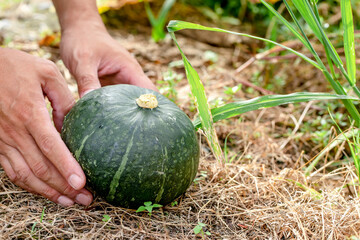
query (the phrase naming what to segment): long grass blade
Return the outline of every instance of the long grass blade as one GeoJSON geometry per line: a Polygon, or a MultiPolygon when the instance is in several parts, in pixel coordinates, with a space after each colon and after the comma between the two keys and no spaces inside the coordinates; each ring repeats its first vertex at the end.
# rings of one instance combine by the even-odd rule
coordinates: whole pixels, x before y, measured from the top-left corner
{"type": "Polygon", "coordinates": [[[159,25],[163,26],[162,27],[162,29],[165,25],[167,18],[167,16],[173,5],[175,4],[176,0],[166,0],[163,4],[160,10],[160,12],[158,16],[159,25]]]}
{"type": "Polygon", "coordinates": [[[169,32],[173,32],[185,29],[205,30],[210,31],[220,32],[234,34],[234,35],[243,36],[259,40],[279,46],[291,52],[300,57],[314,66],[319,69],[322,70],[321,66],[317,63],[303,54],[296,51],[291,48],[285,46],[276,42],[266,39],[248,34],[235,32],[226,30],[219,28],[215,28],[203,26],[202,25],[193,23],[175,20],[173,20],[169,22],[168,26],[168,30],[169,32]]]}
{"type": "Polygon", "coordinates": [[[146,1],[144,2],[145,6],[145,10],[147,14],[149,20],[152,26],[155,27],[157,24],[157,20],[152,11],[150,6],[149,2],[146,1]]]}
{"type": "MultiPolygon", "coordinates": [[[[342,95],[347,95],[347,93],[339,82],[332,78],[330,74],[326,69],[324,65],[321,61],[318,63],[308,58],[302,54],[292,49],[272,41],[247,34],[239,33],[218,28],[214,28],[208,27],[193,23],[181,21],[173,20],[168,23],[168,31],[171,33],[184,29],[206,30],[211,31],[221,32],[234,34],[252,38],[272,43],[290,51],[301,57],[322,71],[336,93],[342,95]]],[[[356,126],[360,127],[360,115],[358,111],[354,105],[351,100],[344,98],[342,101],[351,116],[354,120],[356,126]]],[[[357,96],[360,97],[360,95],[357,96]]]]}
{"type": "MultiPolygon", "coordinates": [[[[253,99],[235,102],[229,103],[225,105],[212,109],[211,113],[213,117],[213,121],[215,122],[239,115],[250,111],[277,106],[291,103],[295,103],[316,100],[326,100],[341,99],[356,100],[356,98],[344,95],[340,95],[324,93],[309,93],[302,92],[285,95],[270,95],[258,97],[253,99]]],[[[192,122],[196,128],[202,127],[200,119],[196,119],[192,122]]]]}
{"type": "Polygon", "coordinates": [[[346,59],[346,65],[349,78],[354,85],[356,81],[356,64],[354,36],[354,28],[352,12],[351,1],[349,0],[341,0],[341,10],[342,20],[344,31],[344,47],[346,59]]]}
{"type": "Polygon", "coordinates": [[[213,152],[219,163],[224,164],[224,161],[221,147],[220,146],[213,123],[213,119],[210,111],[210,107],[207,100],[204,87],[197,73],[190,63],[182,50],[179,45],[173,32],[169,32],[171,36],[178,48],[183,59],[185,69],[187,78],[193,95],[195,99],[195,103],[197,107],[200,117],[199,121],[203,127],[204,132],[208,140],[213,152]]]}
{"type": "MultiPolygon", "coordinates": [[[[276,17],[294,34],[310,51],[311,47],[309,44],[309,41],[306,41],[306,40],[291,24],[282,16],[269,4],[264,0],[260,0],[262,4],[264,4],[275,16],[276,17]]],[[[285,2],[284,0],[285,4],[287,4],[286,1],[285,2]]]]}
{"type": "Polygon", "coordinates": [[[340,70],[344,76],[350,84],[354,89],[358,96],[360,97],[360,92],[357,88],[355,84],[349,77],[343,66],[342,60],[336,51],[334,47],[326,35],[322,27],[320,22],[317,20],[316,15],[312,9],[309,2],[306,0],[292,0],[295,1],[304,1],[308,9],[308,11],[312,16],[313,20],[315,23],[317,27],[317,31],[319,31],[321,35],[321,39],[320,37],[319,39],[327,49],[331,57],[335,64],[340,70]]]}
{"type": "Polygon", "coordinates": [[[296,8],[300,13],[301,15],[308,24],[311,29],[319,40],[322,42],[322,36],[320,31],[316,23],[316,19],[313,17],[315,16],[310,13],[313,11],[310,5],[306,4],[308,3],[308,0],[292,0],[293,3],[296,8]]]}
{"type": "Polygon", "coordinates": [[[315,13],[308,0],[293,0],[293,2],[296,8],[308,24],[316,36],[322,44],[330,50],[331,56],[334,62],[337,66],[339,69],[343,65],[341,60],[335,49],[326,35],[315,13]]]}
{"type": "MultiPolygon", "coordinates": [[[[309,49],[322,69],[324,75],[333,88],[337,94],[348,95],[340,83],[336,80],[333,67],[330,53],[331,51],[335,52],[333,55],[338,56],[329,40],[323,31],[319,35],[323,34],[320,39],[329,44],[327,48],[324,42],[327,57],[332,75],[329,73],[324,64],[312,46],[304,31],[298,21],[295,15],[288,4],[286,0],[283,0],[290,14],[305,40],[309,44],[305,44],[309,49]]],[[[310,4],[305,4],[305,0],[292,0],[297,2],[299,8],[299,12],[304,12],[303,16],[309,16],[307,22],[313,21],[313,26],[319,27],[322,31],[322,27],[315,22],[319,22],[317,17],[315,13],[309,15],[309,11],[313,11],[310,4]]],[[[358,111],[354,105],[350,100],[344,99],[342,101],[347,109],[349,113],[355,121],[356,126],[360,126],[360,115],[358,111]]],[[[360,92],[356,85],[352,83],[348,80],[357,96],[360,97],[360,92]]],[[[347,79],[347,73],[343,68],[340,60],[340,69],[345,77],[347,79]]],[[[276,11],[270,5],[265,3],[265,5],[269,10],[275,14],[276,11]]],[[[291,31],[297,36],[296,30],[294,30],[290,24],[286,24],[291,31]]],[[[315,6],[316,2],[313,2],[314,6],[315,6]]],[[[317,28],[313,31],[315,32],[317,28]]]]}

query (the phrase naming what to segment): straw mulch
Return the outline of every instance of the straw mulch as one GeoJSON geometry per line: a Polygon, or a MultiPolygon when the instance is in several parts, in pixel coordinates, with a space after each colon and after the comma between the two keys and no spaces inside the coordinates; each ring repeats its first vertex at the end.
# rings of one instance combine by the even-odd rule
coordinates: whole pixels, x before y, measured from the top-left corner
{"type": "Polygon", "coordinates": [[[178,204],[154,210],[151,216],[146,213],[136,213],[135,211],[111,206],[97,198],[92,205],[87,208],[77,205],[67,208],[63,208],[40,197],[25,192],[15,186],[9,181],[4,172],[0,172],[0,239],[166,239],[342,239],[347,239],[352,236],[360,237],[358,232],[360,228],[360,201],[357,197],[357,189],[347,185],[355,176],[353,170],[344,167],[328,174],[317,174],[315,178],[307,179],[301,171],[289,168],[279,169],[273,165],[278,161],[286,165],[293,161],[290,157],[282,153],[276,142],[262,138],[255,142],[245,137],[247,147],[241,156],[221,170],[211,154],[206,154],[206,146],[204,144],[198,177],[186,194],[177,200],[178,204]],[[211,232],[210,236],[193,233],[193,229],[200,222],[206,224],[203,232],[211,232]],[[103,222],[104,215],[108,215],[112,219],[103,222]],[[260,156],[259,152],[264,153],[263,149],[267,149],[267,153],[260,156]]]}

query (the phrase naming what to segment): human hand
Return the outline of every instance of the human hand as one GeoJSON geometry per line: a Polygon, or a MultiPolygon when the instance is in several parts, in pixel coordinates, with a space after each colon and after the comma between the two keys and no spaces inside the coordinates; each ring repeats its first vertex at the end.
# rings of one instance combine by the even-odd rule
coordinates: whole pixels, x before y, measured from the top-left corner
{"type": "Polygon", "coordinates": [[[96,20],[88,19],[90,20],[81,20],[65,28],[62,32],[62,36],[60,48],[63,61],[67,67],[77,80],[80,98],[86,93],[101,86],[123,83],[135,85],[146,88],[157,90],[155,86],[144,73],[140,65],[131,54],[110,36],[103,25],[96,20]]]}
{"type": "Polygon", "coordinates": [[[54,63],[47,60],[41,59],[17,50],[0,48],[0,87],[1,91],[0,98],[0,164],[12,182],[30,192],[39,194],[54,202],[68,207],[76,202],[85,205],[89,205],[93,199],[91,193],[84,189],[85,181],[85,176],[80,166],[69,151],[56,130],[60,131],[64,116],[68,112],[75,102],[71,93],[67,87],[66,83],[54,63]],[[52,114],[56,129],[52,123],[45,102],[45,96],[50,100],[53,110],[52,114]]]}

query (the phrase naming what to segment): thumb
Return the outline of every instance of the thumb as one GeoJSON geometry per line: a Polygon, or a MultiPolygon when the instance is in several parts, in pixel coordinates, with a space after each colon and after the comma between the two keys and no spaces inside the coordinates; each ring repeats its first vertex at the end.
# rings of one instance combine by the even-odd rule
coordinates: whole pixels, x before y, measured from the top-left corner
{"type": "Polygon", "coordinates": [[[81,64],[83,65],[78,65],[76,71],[73,73],[78,85],[78,90],[80,98],[84,96],[87,93],[91,91],[101,87],[98,77],[97,70],[97,66],[94,64],[81,64]]]}

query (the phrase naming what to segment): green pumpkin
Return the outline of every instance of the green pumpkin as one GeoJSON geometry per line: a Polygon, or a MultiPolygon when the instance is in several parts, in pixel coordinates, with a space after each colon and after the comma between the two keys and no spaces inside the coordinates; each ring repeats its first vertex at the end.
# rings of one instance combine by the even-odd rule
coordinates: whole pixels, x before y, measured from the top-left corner
{"type": "Polygon", "coordinates": [[[100,88],[89,93],[78,101],[65,118],[61,135],[67,146],[83,169],[87,179],[87,185],[96,195],[100,196],[113,205],[128,208],[136,208],[148,201],[165,205],[171,202],[185,192],[192,182],[197,172],[199,161],[199,145],[194,127],[188,116],[172,102],[160,94],[154,91],[130,85],[121,84],[100,88]]]}

